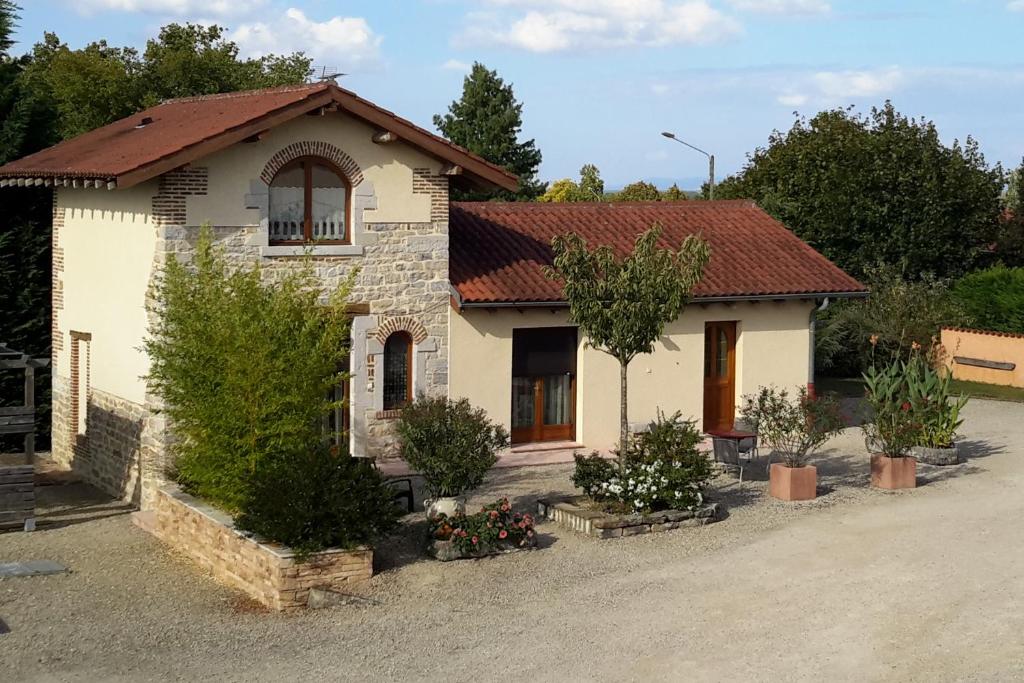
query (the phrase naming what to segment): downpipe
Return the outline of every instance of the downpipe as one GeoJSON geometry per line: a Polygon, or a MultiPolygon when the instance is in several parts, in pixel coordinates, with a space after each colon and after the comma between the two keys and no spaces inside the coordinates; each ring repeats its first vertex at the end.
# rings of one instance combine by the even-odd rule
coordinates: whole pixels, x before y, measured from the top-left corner
{"type": "Polygon", "coordinates": [[[812,309],[809,315],[809,357],[808,376],[807,391],[810,398],[816,398],[815,385],[815,356],[816,334],[816,320],[818,313],[822,312],[827,309],[830,303],[830,299],[826,296],[822,301],[820,305],[812,309]]]}

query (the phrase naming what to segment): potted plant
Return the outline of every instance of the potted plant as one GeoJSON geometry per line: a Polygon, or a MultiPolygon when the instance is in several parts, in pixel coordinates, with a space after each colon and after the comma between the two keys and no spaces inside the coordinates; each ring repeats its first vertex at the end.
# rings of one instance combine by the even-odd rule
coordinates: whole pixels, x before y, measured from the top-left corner
{"type": "Polygon", "coordinates": [[[844,426],[837,401],[831,395],[813,399],[802,387],[797,397],[791,399],[787,390],[761,386],[757,394],[745,396],[741,414],[757,432],[759,440],[781,456],[783,462],[771,464],[769,494],[778,499],[788,501],[810,500],[816,498],[817,476],[816,467],[808,464],[809,456],[830,438],[840,432],[844,426]]]}
{"type": "Polygon", "coordinates": [[[474,409],[466,398],[456,401],[443,397],[421,396],[404,408],[395,426],[400,454],[413,470],[423,476],[429,497],[424,503],[428,519],[444,514],[450,517],[465,511],[464,493],[479,486],[487,473],[497,460],[497,452],[509,445],[509,434],[502,426],[493,424],[482,409],[474,409]]]}
{"type": "Polygon", "coordinates": [[[937,372],[929,360],[917,354],[911,359],[908,386],[911,404],[917,415],[921,428],[917,444],[912,447],[911,451],[917,461],[933,465],[952,465],[959,463],[959,454],[955,440],[957,431],[963,422],[960,413],[968,401],[967,395],[951,396],[951,374],[937,372]]]}
{"type": "Polygon", "coordinates": [[[871,455],[871,484],[877,488],[892,489],[916,488],[916,461],[910,451],[920,441],[921,427],[918,411],[914,410],[911,400],[909,375],[912,371],[908,363],[900,359],[895,359],[880,369],[873,364],[863,375],[866,387],[866,402],[873,414],[862,426],[871,455]]]}

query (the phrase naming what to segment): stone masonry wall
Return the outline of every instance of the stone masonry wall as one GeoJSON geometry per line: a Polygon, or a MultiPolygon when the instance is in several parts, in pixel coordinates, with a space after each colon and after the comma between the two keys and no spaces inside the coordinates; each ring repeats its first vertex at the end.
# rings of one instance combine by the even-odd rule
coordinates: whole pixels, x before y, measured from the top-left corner
{"type": "Polygon", "coordinates": [[[262,543],[235,529],[232,521],[228,515],[182,492],[173,486],[159,488],[155,498],[152,532],[164,542],[187,555],[221,582],[243,591],[259,602],[274,610],[289,610],[305,606],[311,588],[342,589],[371,578],[373,551],[366,548],[350,550],[331,550],[313,554],[303,562],[298,562],[290,550],[282,546],[262,543]]]}

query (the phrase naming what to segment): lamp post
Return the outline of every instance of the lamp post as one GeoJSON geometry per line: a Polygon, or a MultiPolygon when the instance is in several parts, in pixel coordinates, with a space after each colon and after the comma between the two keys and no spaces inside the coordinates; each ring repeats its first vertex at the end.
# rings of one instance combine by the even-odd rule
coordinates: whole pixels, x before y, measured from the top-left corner
{"type": "Polygon", "coordinates": [[[675,141],[688,147],[708,157],[709,163],[709,199],[714,200],[715,178],[715,159],[714,155],[707,152],[678,138],[674,133],[668,132],[661,132],[662,136],[675,141]]]}

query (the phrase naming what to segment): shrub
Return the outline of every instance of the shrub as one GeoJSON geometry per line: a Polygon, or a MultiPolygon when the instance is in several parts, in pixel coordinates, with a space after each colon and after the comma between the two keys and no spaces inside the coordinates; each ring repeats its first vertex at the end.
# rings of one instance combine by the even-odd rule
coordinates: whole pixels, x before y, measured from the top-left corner
{"type": "Polygon", "coordinates": [[[457,496],[479,486],[487,473],[497,460],[497,452],[509,444],[509,434],[503,427],[492,423],[482,409],[474,409],[466,399],[455,401],[445,397],[432,397],[420,396],[402,410],[401,416],[395,425],[401,456],[413,470],[421,474],[431,495],[437,497],[457,496]]]}
{"type": "Polygon", "coordinates": [[[1016,333],[1024,333],[1024,268],[1007,268],[1000,265],[992,268],[967,275],[956,284],[953,291],[954,297],[965,310],[970,318],[970,324],[980,329],[1016,333]]]}
{"type": "Polygon", "coordinates": [[[888,457],[901,457],[907,455],[911,447],[919,444],[921,433],[921,426],[917,412],[912,409],[909,374],[911,370],[906,361],[895,359],[880,367],[873,364],[863,376],[866,387],[866,402],[873,415],[863,423],[862,428],[868,440],[870,449],[878,449],[888,457]]]}
{"type": "Polygon", "coordinates": [[[682,419],[678,412],[668,418],[660,413],[655,421],[651,422],[646,432],[633,434],[626,452],[618,464],[605,460],[595,453],[587,457],[576,455],[576,468],[572,477],[572,482],[606,510],[618,512],[648,512],[666,509],[691,509],[703,503],[703,491],[711,477],[711,464],[708,458],[696,449],[702,438],[693,421],[682,419]]]}
{"type": "Polygon", "coordinates": [[[492,504],[483,506],[478,514],[468,515],[461,513],[451,517],[442,515],[431,522],[431,537],[441,540],[450,540],[461,551],[466,554],[482,554],[503,546],[524,547],[531,545],[535,542],[534,520],[531,515],[513,511],[507,498],[503,498],[492,504]]]}
{"type": "Polygon", "coordinates": [[[249,482],[249,494],[243,504],[243,510],[236,520],[237,527],[290,546],[299,556],[329,548],[348,548],[369,544],[393,530],[402,511],[394,499],[394,492],[367,459],[333,454],[324,446],[265,461],[254,473],[249,482]]]}
{"type": "Polygon", "coordinates": [[[918,441],[915,445],[933,448],[948,448],[953,446],[957,431],[963,422],[960,413],[969,400],[966,395],[953,396],[951,390],[952,375],[948,372],[937,372],[929,361],[919,353],[915,353],[910,360],[907,377],[909,399],[920,425],[920,432],[918,441]]]}
{"type": "Polygon", "coordinates": [[[780,454],[787,467],[802,467],[806,465],[810,455],[830,438],[842,431],[843,425],[838,402],[831,396],[811,398],[804,387],[800,389],[797,397],[790,399],[787,390],[773,387],[761,387],[756,394],[744,396],[740,415],[756,429],[759,440],[780,454]]]}

